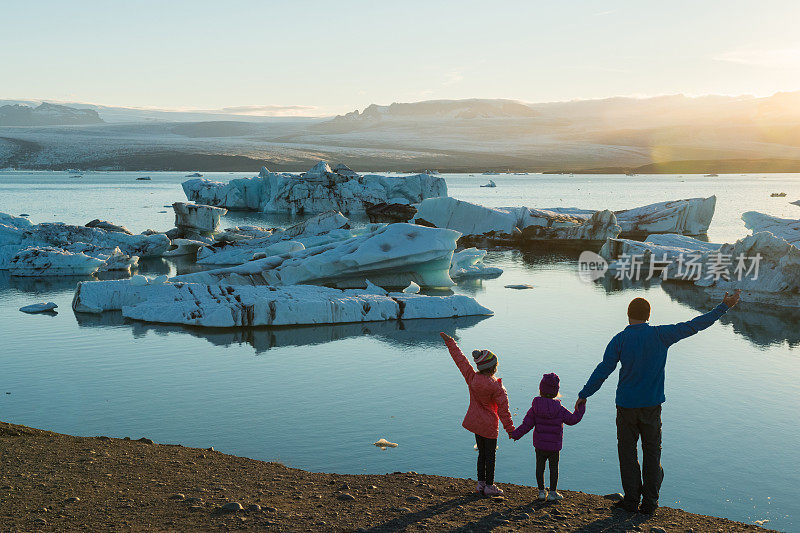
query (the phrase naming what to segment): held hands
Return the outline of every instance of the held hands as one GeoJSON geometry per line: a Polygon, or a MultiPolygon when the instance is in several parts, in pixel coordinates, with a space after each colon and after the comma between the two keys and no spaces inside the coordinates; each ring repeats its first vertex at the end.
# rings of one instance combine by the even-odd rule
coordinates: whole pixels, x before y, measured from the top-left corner
{"type": "Polygon", "coordinates": [[[578,398],[578,400],[576,401],[574,410],[577,410],[581,405],[585,405],[587,401],[585,398],[578,398]]]}
{"type": "Polygon", "coordinates": [[[733,308],[738,302],[740,297],[741,289],[736,289],[732,295],[726,292],[723,298],[722,303],[726,304],[729,308],[733,308]]]}

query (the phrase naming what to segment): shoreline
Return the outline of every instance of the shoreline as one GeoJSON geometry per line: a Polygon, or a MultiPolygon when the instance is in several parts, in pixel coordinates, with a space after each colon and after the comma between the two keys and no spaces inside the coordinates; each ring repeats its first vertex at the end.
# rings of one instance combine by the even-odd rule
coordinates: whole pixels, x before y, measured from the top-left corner
{"type": "Polygon", "coordinates": [[[692,532],[767,531],[759,526],[662,507],[651,517],[611,510],[612,501],[603,496],[560,490],[566,498],[559,502],[537,502],[535,487],[499,483],[507,495],[493,500],[475,495],[473,480],[407,472],[383,474],[350,474],[314,473],[270,463],[177,444],[159,444],[145,438],[135,440],[104,437],[78,437],[0,422],[0,531],[70,531],[77,530],[176,531],[225,530],[325,531],[520,530],[539,532],[671,531],[692,532]]]}

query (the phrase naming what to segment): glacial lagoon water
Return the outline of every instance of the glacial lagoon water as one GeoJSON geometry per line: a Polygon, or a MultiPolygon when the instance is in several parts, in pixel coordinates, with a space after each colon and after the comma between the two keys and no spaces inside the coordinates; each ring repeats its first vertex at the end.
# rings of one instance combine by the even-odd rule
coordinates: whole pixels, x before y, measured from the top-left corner
{"type": "MultiPolygon", "coordinates": [[[[442,330],[454,334],[465,351],[484,346],[496,352],[517,424],[529,406],[542,373],[554,371],[561,376],[563,401],[570,407],[610,338],[625,325],[625,309],[630,298],[642,295],[652,301],[656,323],[686,320],[715,304],[687,285],[584,283],[577,278],[576,250],[537,246],[526,250],[492,250],[486,260],[506,271],[499,279],[461,282],[453,291],[471,295],[496,312],[494,317],[315,327],[224,331],[130,323],[117,314],[78,316],[69,308],[76,279],[12,278],[0,272],[0,420],[74,434],[142,437],[205,447],[316,471],[381,473],[402,470],[474,478],[474,439],[459,426],[467,405],[466,387],[437,335],[442,330]],[[57,316],[20,314],[21,305],[49,299],[60,305],[57,316]],[[400,446],[383,451],[370,444],[382,436],[400,446]],[[510,290],[504,284],[530,283],[532,290],[510,290]]],[[[800,313],[752,307],[743,302],[716,326],[671,348],[667,372],[667,402],[664,409],[663,504],[748,522],[767,520],[766,526],[796,532],[800,523],[800,429],[796,421],[800,403],[800,313]]],[[[626,208],[657,201],[717,194],[717,211],[708,235],[711,241],[731,241],[748,234],[738,216],[747,209],[785,217],[800,218],[800,208],[789,203],[800,198],[800,175],[737,176],[490,176],[498,185],[496,189],[480,188],[488,176],[445,175],[451,196],[494,206],[511,205],[626,208]],[[786,198],[770,198],[771,192],[787,192],[786,198]]],[[[93,172],[76,179],[62,172],[0,172],[0,212],[29,214],[32,221],[80,223],[101,217],[137,230],[171,228],[174,218],[168,205],[184,198],[179,185],[185,173],[93,172]],[[134,181],[147,174],[151,181],[134,181]]],[[[603,494],[620,490],[615,435],[613,398],[616,374],[591,398],[582,423],[565,429],[560,487],[603,494]]],[[[533,448],[528,437],[519,442],[499,441],[497,476],[499,482],[533,484],[533,448]]],[[[223,224],[287,225],[291,220],[252,213],[229,213],[223,224]]],[[[176,273],[192,268],[184,263],[156,260],[143,264],[143,273],[176,273]]],[[[228,179],[242,174],[210,173],[206,177],[228,179]]]]}

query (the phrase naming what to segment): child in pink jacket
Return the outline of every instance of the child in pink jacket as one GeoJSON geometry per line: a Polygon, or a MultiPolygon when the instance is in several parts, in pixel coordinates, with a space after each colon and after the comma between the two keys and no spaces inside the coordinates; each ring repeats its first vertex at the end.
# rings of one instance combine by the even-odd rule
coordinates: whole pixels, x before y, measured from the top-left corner
{"type": "Polygon", "coordinates": [[[502,380],[494,377],[498,364],[497,356],[488,350],[476,350],[471,353],[478,371],[474,370],[453,339],[445,333],[440,333],[452,357],[462,374],[469,388],[470,404],[461,426],[474,433],[478,450],[477,473],[478,483],[477,492],[489,496],[502,495],[503,491],[494,484],[495,455],[497,444],[499,420],[502,420],[503,426],[510,437],[515,428],[510,414],[507,393],[502,384],[502,380]]]}

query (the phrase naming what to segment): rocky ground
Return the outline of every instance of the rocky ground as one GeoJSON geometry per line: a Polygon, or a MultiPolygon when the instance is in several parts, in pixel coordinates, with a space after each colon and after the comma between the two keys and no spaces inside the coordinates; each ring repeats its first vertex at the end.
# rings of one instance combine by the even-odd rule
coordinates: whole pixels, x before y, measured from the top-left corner
{"type": "Polygon", "coordinates": [[[381,475],[348,475],[312,473],[260,461],[222,454],[216,451],[153,443],[147,439],[132,440],[101,437],[76,437],[0,422],[0,531],[208,531],[212,530],[321,531],[479,531],[590,532],[698,532],[765,531],[759,527],[662,507],[651,517],[611,510],[611,500],[598,496],[564,490],[565,500],[554,503],[537,502],[535,488],[505,484],[506,498],[488,499],[473,494],[474,481],[406,472],[381,475]]]}

